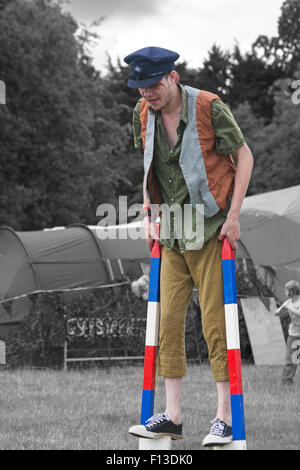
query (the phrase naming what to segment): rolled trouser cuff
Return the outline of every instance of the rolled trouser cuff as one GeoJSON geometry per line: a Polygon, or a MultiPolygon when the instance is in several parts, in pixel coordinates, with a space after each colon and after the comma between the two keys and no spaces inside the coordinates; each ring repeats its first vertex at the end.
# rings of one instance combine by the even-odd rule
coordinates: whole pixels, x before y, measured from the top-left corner
{"type": "Polygon", "coordinates": [[[169,378],[181,377],[186,376],[186,366],[185,355],[177,356],[169,356],[163,355],[163,357],[159,356],[158,361],[158,375],[169,378]]]}

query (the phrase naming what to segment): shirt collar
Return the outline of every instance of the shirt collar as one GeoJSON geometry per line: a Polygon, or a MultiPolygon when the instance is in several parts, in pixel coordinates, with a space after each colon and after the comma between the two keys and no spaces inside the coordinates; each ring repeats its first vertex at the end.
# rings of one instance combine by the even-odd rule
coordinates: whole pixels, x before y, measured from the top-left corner
{"type": "Polygon", "coordinates": [[[180,120],[182,120],[186,125],[188,122],[188,107],[187,92],[181,84],[178,84],[179,87],[181,91],[182,97],[182,108],[180,116],[180,120]]]}

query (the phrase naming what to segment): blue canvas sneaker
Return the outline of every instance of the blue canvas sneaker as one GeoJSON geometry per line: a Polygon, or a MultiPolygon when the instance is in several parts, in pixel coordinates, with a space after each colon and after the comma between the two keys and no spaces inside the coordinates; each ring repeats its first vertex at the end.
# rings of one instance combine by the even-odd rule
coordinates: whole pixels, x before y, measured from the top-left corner
{"type": "Polygon", "coordinates": [[[233,439],[232,432],[232,427],[228,425],[224,422],[219,419],[220,418],[216,418],[211,421],[212,426],[208,435],[203,439],[202,445],[206,447],[219,446],[230,443],[233,439]]]}
{"type": "Polygon", "coordinates": [[[146,421],[145,425],[137,425],[133,426],[129,429],[129,433],[137,437],[153,439],[159,438],[165,436],[169,436],[173,439],[182,439],[182,424],[178,425],[172,422],[168,413],[164,413],[162,414],[157,414],[151,417],[146,421]]]}

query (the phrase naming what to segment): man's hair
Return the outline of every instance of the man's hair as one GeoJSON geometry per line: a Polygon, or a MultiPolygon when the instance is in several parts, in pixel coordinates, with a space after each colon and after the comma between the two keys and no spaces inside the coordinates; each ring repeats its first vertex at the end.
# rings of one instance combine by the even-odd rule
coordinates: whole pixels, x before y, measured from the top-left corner
{"type": "Polygon", "coordinates": [[[293,280],[292,280],[288,282],[287,282],[285,286],[288,292],[289,297],[293,297],[299,295],[300,295],[300,285],[297,281],[293,280]]]}
{"type": "Polygon", "coordinates": [[[174,69],[175,70],[170,71],[172,72],[167,72],[164,76],[165,78],[169,77],[169,75],[173,72],[177,73],[176,74],[176,83],[177,85],[180,79],[180,76],[178,72],[174,69]]]}

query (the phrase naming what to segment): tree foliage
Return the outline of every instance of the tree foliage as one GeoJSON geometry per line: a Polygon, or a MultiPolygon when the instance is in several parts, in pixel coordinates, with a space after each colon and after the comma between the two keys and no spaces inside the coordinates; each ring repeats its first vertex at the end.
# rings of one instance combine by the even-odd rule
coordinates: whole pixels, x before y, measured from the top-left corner
{"type": "Polygon", "coordinates": [[[265,35],[259,36],[253,45],[253,51],[258,54],[260,53],[263,61],[274,67],[279,69],[286,76],[291,76],[299,69],[300,61],[300,0],[286,0],[281,7],[281,14],[278,20],[278,36],[269,38],[265,35]]]}
{"type": "MultiPolygon", "coordinates": [[[[68,225],[75,222],[92,224],[97,222],[96,209],[102,203],[110,202],[118,207],[118,195],[128,195],[128,204],[142,201],[143,157],[134,150],[131,123],[133,108],[139,96],[138,91],[127,87],[128,69],[120,62],[114,67],[109,57],[107,74],[103,75],[93,67],[89,46],[91,40],[99,40],[91,30],[80,28],[70,14],[63,13],[59,3],[52,0],[0,0],[0,79],[6,83],[6,105],[0,105],[1,136],[0,141],[0,222],[19,230],[32,230],[57,225],[68,225]]],[[[300,68],[300,0],[285,0],[278,21],[278,36],[271,38],[259,36],[249,51],[243,54],[237,45],[229,52],[214,43],[203,64],[191,69],[186,62],[180,62],[177,67],[182,83],[216,93],[231,107],[254,155],[255,165],[248,195],[299,183],[299,153],[297,139],[299,128],[299,106],[292,101],[292,81],[297,79],[300,68]]]]}
{"type": "Polygon", "coordinates": [[[299,151],[300,120],[299,105],[295,105],[291,99],[290,84],[290,80],[280,80],[275,83],[274,97],[275,101],[274,114],[272,121],[266,126],[261,128],[257,133],[256,150],[256,164],[253,172],[252,187],[253,193],[259,193],[283,188],[299,184],[300,180],[299,151]]]}
{"type": "Polygon", "coordinates": [[[0,107],[1,131],[1,186],[0,221],[19,229],[38,229],[51,225],[63,225],[78,221],[86,221],[95,214],[94,201],[114,194],[113,175],[109,165],[111,147],[103,138],[95,140],[96,125],[100,116],[104,116],[105,109],[98,96],[101,83],[89,78],[79,57],[80,44],[73,38],[78,26],[70,16],[61,14],[60,7],[44,0],[29,2],[14,0],[5,7],[5,14],[0,15],[0,31],[1,41],[0,68],[7,92],[7,106],[0,107]]]}

